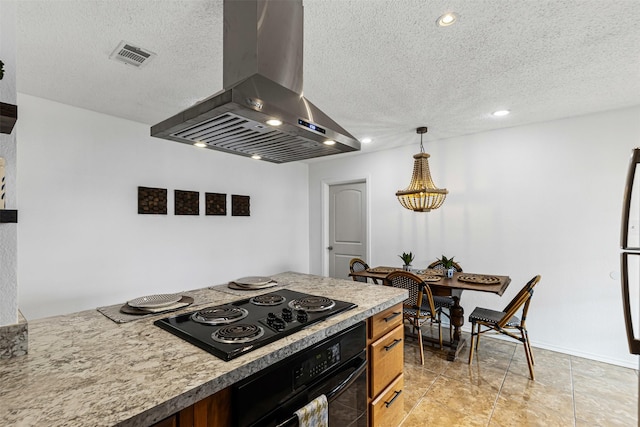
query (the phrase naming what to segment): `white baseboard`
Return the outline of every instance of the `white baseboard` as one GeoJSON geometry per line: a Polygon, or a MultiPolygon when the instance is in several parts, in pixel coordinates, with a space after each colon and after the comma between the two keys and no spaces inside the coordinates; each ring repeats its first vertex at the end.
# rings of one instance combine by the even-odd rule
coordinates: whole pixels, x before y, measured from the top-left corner
{"type": "MultiPolygon", "coordinates": [[[[634,362],[630,362],[627,360],[605,357],[601,355],[590,353],[568,348],[561,347],[546,343],[535,341],[531,341],[531,346],[535,348],[539,348],[560,353],[583,358],[610,364],[627,368],[638,370],[639,364],[638,359],[634,362]]],[[[499,339],[508,342],[515,342],[514,340],[495,334],[497,335],[487,335],[485,337],[499,339]]],[[[464,325],[461,330],[470,334],[470,326],[464,325]]],[[[445,326],[445,322],[443,322],[443,326],[445,326]]]]}

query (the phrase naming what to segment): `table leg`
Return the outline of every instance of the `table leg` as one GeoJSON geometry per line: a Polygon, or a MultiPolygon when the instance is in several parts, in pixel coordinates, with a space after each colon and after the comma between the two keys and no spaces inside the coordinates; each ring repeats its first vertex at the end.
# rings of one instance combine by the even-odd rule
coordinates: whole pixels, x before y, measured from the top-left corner
{"type": "MultiPolygon", "coordinates": [[[[466,344],[467,339],[462,338],[461,329],[464,323],[464,308],[459,304],[460,298],[460,293],[457,295],[452,295],[454,303],[450,310],[450,327],[454,328],[453,341],[445,340],[442,342],[448,361],[455,361],[459,354],[466,344]]],[[[430,328],[422,327],[422,340],[435,346],[439,344],[438,337],[433,334],[430,328]]],[[[410,331],[405,329],[405,336],[417,338],[414,330],[410,331]]]]}
{"type": "Polygon", "coordinates": [[[461,336],[460,332],[460,328],[464,325],[464,309],[460,306],[459,301],[459,297],[453,296],[454,305],[451,307],[450,312],[451,322],[454,327],[454,341],[459,341],[461,336]]]}

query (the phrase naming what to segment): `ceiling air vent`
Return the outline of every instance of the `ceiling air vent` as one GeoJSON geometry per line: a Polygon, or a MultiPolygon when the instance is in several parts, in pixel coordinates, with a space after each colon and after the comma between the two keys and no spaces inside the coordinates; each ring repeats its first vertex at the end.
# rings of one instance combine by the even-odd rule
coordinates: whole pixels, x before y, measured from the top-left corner
{"type": "Polygon", "coordinates": [[[132,45],[132,44],[122,41],[116,48],[110,56],[110,59],[124,63],[128,65],[132,65],[136,67],[141,67],[149,62],[156,54],[152,52],[132,45]]]}

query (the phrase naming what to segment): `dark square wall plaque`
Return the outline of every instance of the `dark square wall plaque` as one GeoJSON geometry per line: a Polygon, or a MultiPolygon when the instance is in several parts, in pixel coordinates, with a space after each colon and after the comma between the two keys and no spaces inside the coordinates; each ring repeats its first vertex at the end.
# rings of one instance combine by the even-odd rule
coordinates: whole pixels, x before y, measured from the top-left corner
{"type": "Polygon", "coordinates": [[[138,214],[158,214],[167,215],[167,189],[158,188],[138,187],[138,214]]]}
{"type": "Polygon", "coordinates": [[[226,194],[216,193],[205,193],[205,215],[226,215],[226,194]]]}
{"type": "Polygon", "coordinates": [[[0,223],[17,223],[18,221],[18,211],[16,210],[10,210],[0,209],[0,223]]]}
{"type": "Polygon", "coordinates": [[[250,216],[250,196],[233,195],[231,196],[232,206],[232,216],[250,216]]]}
{"type": "Polygon", "coordinates": [[[174,190],[174,203],[175,215],[199,215],[199,192],[193,191],[174,190]]]}
{"type": "Polygon", "coordinates": [[[17,120],[17,107],[16,105],[0,102],[0,133],[11,134],[17,120]]]}

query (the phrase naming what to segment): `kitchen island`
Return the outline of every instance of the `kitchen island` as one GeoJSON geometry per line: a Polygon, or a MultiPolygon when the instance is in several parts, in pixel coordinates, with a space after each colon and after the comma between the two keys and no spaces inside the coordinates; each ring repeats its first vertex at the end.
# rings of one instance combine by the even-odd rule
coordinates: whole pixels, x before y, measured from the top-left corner
{"type": "MultiPolygon", "coordinates": [[[[230,361],[226,362],[154,325],[152,321],[170,315],[166,313],[118,325],[95,309],[37,320],[29,323],[29,354],[0,362],[0,426],[50,425],[55,426],[149,426],[249,376],[338,332],[402,302],[408,296],[405,290],[350,281],[289,272],[271,276],[289,289],[355,303],[356,307],[230,361]]],[[[197,295],[200,303],[170,314],[188,312],[204,306],[224,304],[271,291],[247,291],[245,296],[224,292],[219,288],[205,288],[189,292],[197,295]]]]}

